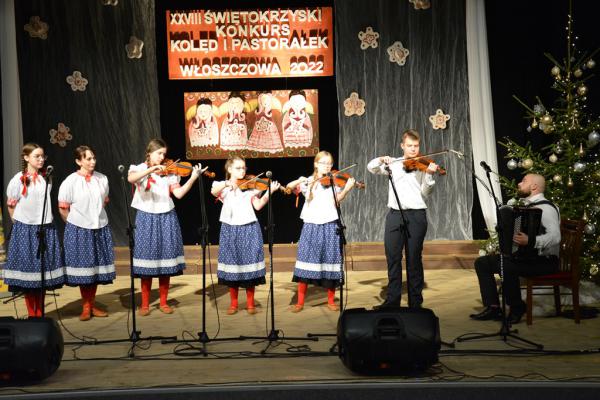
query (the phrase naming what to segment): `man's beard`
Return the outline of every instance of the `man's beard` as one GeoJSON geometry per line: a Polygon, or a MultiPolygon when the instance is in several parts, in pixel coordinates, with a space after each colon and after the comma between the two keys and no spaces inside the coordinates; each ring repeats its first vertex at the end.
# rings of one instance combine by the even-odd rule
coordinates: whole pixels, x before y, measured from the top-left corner
{"type": "Polygon", "coordinates": [[[518,188],[517,193],[520,198],[526,198],[530,196],[531,192],[532,191],[526,192],[520,189],[519,190],[518,188]]]}

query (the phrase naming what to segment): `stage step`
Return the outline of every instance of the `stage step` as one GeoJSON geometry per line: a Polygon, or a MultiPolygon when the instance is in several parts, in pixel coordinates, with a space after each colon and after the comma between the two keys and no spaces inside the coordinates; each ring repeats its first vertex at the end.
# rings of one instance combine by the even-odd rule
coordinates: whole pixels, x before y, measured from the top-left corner
{"type": "MultiPolygon", "coordinates": [[[[474,261],[478,256],[478,247],[476,241],[455,241],[438,240],[424,242],[423,261],[425,269],[451,269],[455,268],[466,269],[473,268],[474,261]]],[[[346,245],[346,269],[351,270],[386,270],[386,260],[383,242],[356,242],[346,245]]],[[[273,263],[275,270],[281,272],[292,271],[296,260],[297,244],[274,244],[273,249],[273,263]]],[[[187,267],[186,274],[202,273],[202,248],[198,246],[185,246],[184,250],[187,267]]],[[[129,274],[129,247],[115,247],[115,265],[119,275],[129,274]]],[[[206,259],[207,268],[211,264],[213,273],[216,273],[218,254],[218,245],[207,246],[206,259]]],[[[269,265],[268,245],[264,246],[266,266],[269,265]]]]}

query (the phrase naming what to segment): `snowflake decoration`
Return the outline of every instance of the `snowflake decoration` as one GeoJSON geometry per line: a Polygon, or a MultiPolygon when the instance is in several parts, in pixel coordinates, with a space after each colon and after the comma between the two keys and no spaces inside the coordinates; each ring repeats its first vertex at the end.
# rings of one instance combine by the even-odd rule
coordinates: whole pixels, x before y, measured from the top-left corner
{"type": "Polygon", "coordinates": [[[88,84],[88,80],[82,76],[81,72],[79,71],[74,71],[72,75],[67,76],[66,81],[71,87],[72,92],[73,91],[85,91],[86,89],[86,85],[88,84]]]}
{"type": "Polygon", "coordinates": [[[419,9],[428,9],[431,7],[430,0],[409,0],[409,2],[413,4],[414,8],[414,9],[418,10],[419,9]]]}
{"type": "Polygon", "coordinates": [[[344,112],[346,116],[358,115],[359,117],[365,113],[365,107],[366,105],[365,101],[359,98],[358,93],[352,92],[348,98],[344,100],[343,105],[344,103],[345,112],[344,112]]]}
{"type": "Polygon", "coordinates": [[[373,31],[372,27],[368,26],[364,32],[359,30],[358,37],[361,41],[360,47],[363,51],[370,47],[375,48],[379,47],[377,41],[379,37],[379,33],[373,31]]]}
{"type": "Polygon", "coordinates": [[[59,145],[62,147],[66,147],[67,141],[72,139],[72,136],[70,132],[70,128],[65,125],[61,122],[62,123],[58,123],[58,130],[52,128],[49,132],[50,136],[50,143],[59,145]]]}
{"type": "Polygon", "coordinates": [[[389,57],[390,62],[394,62],[401,66],[404,65],[409,54],[409,50],[403,47],[402,43],[399,41],[395,41],[387,50],[389,57]]]}
{"type": "Polygon", "coordinates": [[[440,129],[446,129],[446,122],[450,119],[450,115],[448,114],[444,114],[442,110],[441,109],[437,109],[435,115],[430,115],[429,120],[435,130],[440,129]]]}
{"type": "Polygon", "coordinates": [[[49,31],[49,25],[41,20],[39,16],[31,16],[29,22],[24,26],[24,30],[29,33],[30,37],[34,38],[47,39],[48,29],[49,31]]]}
{"type": "Polygon", "coordinates": [[[101,0],[101,3],[106,6],[114,6],[118,5],[118,0],[101,0]]]}
{"type": "Polygon", "coordinates": [[[141,40],[134,36],[131,36],[130,39],[129,43],[124,47],[126,47],[127,57],[131,59],[135,58],[139,58],[138,59],[142,57],[142,51],[144,43],[141,40]]]}

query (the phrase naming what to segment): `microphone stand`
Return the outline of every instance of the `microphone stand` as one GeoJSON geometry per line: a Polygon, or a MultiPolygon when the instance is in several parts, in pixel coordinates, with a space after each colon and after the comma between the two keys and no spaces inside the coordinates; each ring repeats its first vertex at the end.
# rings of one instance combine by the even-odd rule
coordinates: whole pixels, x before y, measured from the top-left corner
{"type": "Polygon", "coordinates": [[[202,169],[198,178],[201,221],[200,227],[198,230],[200,237],[200,244],[202,248],[202,331],[197,333],[198,337],[197,339],[189,340],[184,339],[180,340],[173,339],[169,339],[161,341],[162,344],[175,343],[185,343],[200,342],[202,346],[200,350],[201,354],[206,357],[208,354],[206,347],[206,343],[214,341],[220,341],[239,340],[239,337],[231,338],[209,338],[206,329],[206,250],[208,243],[208,238],[209,226],[205,203],[205,195],[202,169]]]}
{"type": "MultiPolygon", "coordinates": [[[[268,341],[267,345],[261,352],[261,354],[265,354],[267,350],[271,347],[273,343],[285,338],[279,336],[280,331],[275,328],[275,319],[274,284],[273,272],[274,274],[273,259],[274,227],[273,206],[272,208],[273,192],[271,191],[272,175],[269,170],[266,174],[268,184],[269,201],[267,203],[267,211],[268,219],[266,228],[268,244],[270,273],[269,274],[269,287],[270,309],[271,328],[269,333],[266,337],[260,336],[240,336],[240,339],[258,339],[262,341],[268,341]]],[[[285,337],[286,340],[307,340],[318,341],[318,338],[292,337],[285,337]]]]}
{"type": "MultiPolygon", "coordinates": [[[[132,221],[129,208],[129,201],[126,188],[124,173],[124,167],[120,166],[118,168],[121,178],[121,185],[123,196],[123,201],[126,212],[128,224],[127,233],[129,240],[130,278],[130,305],[132,320],[132,328],[128,338],[124,339],[117,339],[86,341],[82,343],[92,345],[109,343],[132,342],[131,346],[128,352],[128,357],[131,358],[135,357],[134,349],[138,341],[168,339],[168,338],[160,336],[141,337],[141,331],[137,329],[135,292],[135,285],[133,269],[133,264],[135,241],[134,233],[136,228],[132,221]]],[[[65,342],[65,345],[74,344],[83,344],[80,342],[65,342]]]]}
{"type": "MultiPolygon", "coordinates": [[[[494,192],[490,174],[491,170],[487,165],[481,165],[484,168],[489,185],[488,191],[494,200],[496,211],[497,222],[496,229],[499,242],[500,264],[501,300],[502,317],[500,330],[498,332],[490,334],[480,334],[467,337],[460,337],[456,339],[457,342],[461,342],[485,338],[500,337],[505,342],[507,342],[507,338],[510,337],[535,347],[540,350],[543,349],[543,345],[532,342],[515,334],[518,333],[518,329],[511,330],[511,329],[506,312],[506,304],[504,282],[504,262],[506,256],[502,250],[506,248],[505,243],[500,243],[500,242],[504,240],[503,230],[504,228],[501,223],[500,214],[500,202],[494,192]]],[[[479,178],[473,173],[473,175],[483,184],[479,178]]]]}
{"type": "Polygon", "coordinates": [[[45,218],[47,210],[47,205],[49,194],[49,186],[48,182],[51,178],[51,174],[52,170],[49,171],[44,178],[45,187],[44,190],[44,197],[41,220],[37,233],[38,243],[38,248],[36,258],[40,260],[40,264],[41,284],[40,288],[41,308],[41,317],[44,318],[45,314],[45,255],[47,247],[46,238],[46,233],[45,218]]]}

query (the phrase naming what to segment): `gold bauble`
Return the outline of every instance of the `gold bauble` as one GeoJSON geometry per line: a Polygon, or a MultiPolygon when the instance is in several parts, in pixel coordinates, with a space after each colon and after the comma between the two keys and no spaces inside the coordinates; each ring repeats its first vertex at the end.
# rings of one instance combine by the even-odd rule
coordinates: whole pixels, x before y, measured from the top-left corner
{"type": "Polygon", "coordinates": [[[582,70],[580,69],[578,69],[574,71],[574,76],[578,78],[582,76],[583,74],[582,70]]]}
{"type": "Polygon", "coordinates": [[[568,188],[572,188],[574,187],[574,183],[570,176],[568,177],[567,186],[568,188]]]}
{"type": "Polygon", "coordinates": [[[556,163],[558,159],[558,157],[554,153],[549,156],[549,161],[552,163],[556,163]]]}
{"type": "Polygon", "coordinates": [[[553,176],[552,180],[556,183],[558,183],[562,181],[562,176],[557,174],[553,176]]]}
{"type": "Polygon", "coordinates": [[[533,160],[529,159],[526,159],[522,161],[522,167],[525,169],[530,169],[533,165],[533,160]]]}
{"type": "Polygon", "coordinates": [[[586,66],[589,68],[594,68],[595,66],[595,61],[593,59],[589,59],[586,63],[586,66]]]}
{"type": "Polygon", "coordinates": [[[582,143],[580,143],[580,147],[578,153],[579,156],[582,157],[585,155],[585,149],[584,151],[582,143]]]}
{"type": "Polygon", "coordinates": [[[544,125],[548,125],[552,123],[552,116],[548,114],[545,114],[545,115],[541,117],[540,122],[544,124],[544,125]]]}
{"type": "Polygon", "coordinates": [[[553,132],[554,131],[554,127],[551,125],[545,125],[543,131],[545,134],[549,134],[553,132]]]}
{"type": "Polygon", "coordinates": [[[534,118],[531,124],[531,127],[535,129],[536,128],[538,127],[538,123],[536,119],[534,118]]]}
{"type": "Polygon", "coordinates": [[[588,90],[588,88],[584,85],[582,85],[577,88],[577,93],[581,96],[585,96],[588,90]]]}
{"type": "Polygon", "coordinates": [[[560,68],[558,66],[554,66],[553,68],[552,66],[551,73],[552,75],[557,76],[560,74],[560,68]]]}

